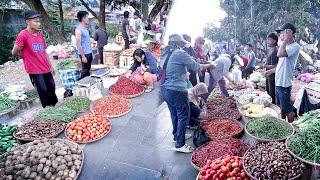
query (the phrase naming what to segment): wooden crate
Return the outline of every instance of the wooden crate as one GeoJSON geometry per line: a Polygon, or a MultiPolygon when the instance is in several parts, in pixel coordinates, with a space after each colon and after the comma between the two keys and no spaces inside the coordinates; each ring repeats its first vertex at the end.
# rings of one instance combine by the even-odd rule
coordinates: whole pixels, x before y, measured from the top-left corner
{"type": "Polygon", "coordinates": [[[318,103],[320,102],[320,92],[312,89],[306,88],[306,93],[307,91],[308,96],[312,98],[318,103]]]}
{"type": "Polygon", "coordinates": [[[133,58],[130,56],[120,56],[119,67],[121,67],[130,68],[133,63],[133,58]]]}
{"type": "Polygon", "coordinates": [[[121,51],[104,51],[103,54],[103,61],[105,65],[110,66],[119,66],[119,62],[121,51]]]}

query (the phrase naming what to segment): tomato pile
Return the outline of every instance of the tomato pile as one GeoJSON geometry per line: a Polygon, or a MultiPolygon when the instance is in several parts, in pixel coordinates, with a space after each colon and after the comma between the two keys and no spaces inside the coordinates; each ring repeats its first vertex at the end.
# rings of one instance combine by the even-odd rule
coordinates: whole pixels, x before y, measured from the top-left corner
{"type": "Polygon", "coordinates": [[[237,109],[237,105],[235,100],[234,99],[226,98],[213,98],[215,99],[211,99],[206,102],[206,106],[208,110],[213,110],[219,108],[226,108],[237,109]]]}
{"type": "Polygon", "coordinates": [[[103,114],[107,116],[108,117],[120,116],[131,110],[132,105],[130,101],[120,96],[107,96],[109,97],[102,98],[97,100],[93,102],[93,109],[94,113],[99,114],[103,114]]]}
{"type": "Polygon", "coordinates": [[[227,119],[238,120],[242,117],[241,116],[238,110],[236,110],[228,108],[218,108],[211,110],[212,109],[208,109],[209,119],[217,119],[215,118],[227,119]]]}
{"type": "Polygon", "coordinates": [[[109,87],[109,91],[114,94],[126,96],[135,95],[143,92],[143,87],[140,85],[136,83],[130,79],[124,76],[120,76],[116,83],[109,87]]]}
{"type": "Polygon", "coordinates": [[[211,141],[205,145],[196,149],[192,156],[192,161],[195,165],[199,167],[203,167],[206,164],[207,160],[213,160],[221,157],[230,156],[237,156],[242,157],[249,147],[241,140],[233,138],[229,138],[227,139],[223,139],[211,141]]]}
{"type": "Polygon", "coordinates": [[[68,124],[66,129],[67,137],[72,140],[78,142],[84,143],[93,141],[98,139],[106,134],[110,131],[111,125],[109,121],[104,115],[92,114],[87,114],[78,118],[74,121],[68,124]]]}
{"type": "Polygon", "coordinates": [[[205,166],[200,169],[199,180],[249,180],[249,178],[245,172],[243,168],[242,161],[243,161],[241,157],[235,156],[227,156],[229,157],[219,158],[212,161],[208,160],[205,166]]]}
{"type": "Polygon", "coordinates": [[[202,128],[211,139],[216,139],[229,138],[241,132],[242,131],[242,127],[236,122],[232,120],[226,119],[218,119],[216,120],[206,121],[202,123],[202,128]]]}

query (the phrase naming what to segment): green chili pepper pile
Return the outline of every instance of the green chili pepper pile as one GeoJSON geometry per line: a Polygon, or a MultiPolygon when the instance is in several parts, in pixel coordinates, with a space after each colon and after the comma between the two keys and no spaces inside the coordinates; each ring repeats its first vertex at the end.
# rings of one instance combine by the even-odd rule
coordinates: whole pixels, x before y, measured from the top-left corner
{"type": "Polygon", "coordinates": [[[79,112],[83,111],[87,109],[89,109],[90,105],[90,100],[88,98],[80,97],[73,97],[73,98],[66,101],[62,103],[61,107],[66,107],[72,109],[74,111],[79,112]]]}
{"type": "Polygon", "coordinates": [[[18,126],[17,125],[11,126],[6,126],[2,124],[0,124],[0,155],[10,150],[16,146],[19,145],[19,142],[13,138],[13,132],[17,130],[18,126]]]}
{"type": "Polygon", "coordinates": [[[273,117],[266,116],[249,121],[246,126],[248,132],[254,136],[259,138],[271,140],[281,139],[286,137],[292,134],[293,133],[293,129],[291,125],[286,122],[273,117]]]}
{"type": "Polygon", "coordinates": [[[63,123],[68,123],[74,120],[77,116],[77,112],[67,107],[57,107],[59,108],[51,107],[47,107],[43,109],[36,115],[35,121],[36,120],[51,120],[63,123]]]}

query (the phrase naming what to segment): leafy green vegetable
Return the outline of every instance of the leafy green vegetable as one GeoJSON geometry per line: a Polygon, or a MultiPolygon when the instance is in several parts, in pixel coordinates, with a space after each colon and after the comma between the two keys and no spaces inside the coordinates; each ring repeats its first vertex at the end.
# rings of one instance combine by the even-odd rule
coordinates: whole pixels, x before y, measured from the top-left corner
{"type": "Polygon", "coordinates": [[[296,121],[293,122],[294,125],[298,126],[300,131],[306,130],[307,129],[311,127],[315,127],[319,129],[320,129],[320,111],[319,109],[317,110],[311,111],[307,113],[302,116],[296,121]]]}
{"type": "Polygon", "coordinates": [[[17,125],[9,126],[4,125],[0,124],[0,155],[10,150],[16,146],[19,145],[19,142],[13,138],[13,133],[17,130],[18,126],[17,125]]]}
{"type": "Polygon", "coordinates": [[[248,132],[254,136],[259,138],[271,140],[281,139],[286,137],[292,134],[293,133],[293,129],[291,125],[290,124],[286,122],[273,117],[266,116],[249,121],[246,126],[248,132]]]}
{"type": "Polygon", "coordinates": [[[300,132],[296,134],[291,138],[289,139],[288,146],[289,150],[290,150],[295,154],[300,157],[306,160],[316,163],[320,163],[320,130],[315,127],[311,127],[307,130],[305,130],[300,132]]]}
{"type": "Polygon", "coordinates": [[[41,110],[36,116],[35,120],[39,121],[42,120],[50,120],[57,121],[63,123],[68,123],[74,120],[77,116],[77,112],[67,107],[57,107],[59,108],[51,107],[50,106],[41,110]]]}
{"type": "Polygon", "coordinates": [[[0,95],[0,113],[2,113],[16,106],[17,104],[17,102],[13,100],[9,99],[9,94],[4,94],[0,95]]]}
{"type": "Polygon", "coordinates": [[[27,97],[26,101],[27,100],[28,101],[32,101],[39,97],[38,94],[38,92],[34,89],[29,91],[28,91],[25,93],[27,97]]]}
{"type": "Polygon", "coordinates": [[[81,97],[74,97],[62,103],[61,107],[67,107],[77,112],[79,112],[89,109],[91,101],[87,98],[81,97]]]}
{"type": "Polygon", "coordinates": [[[74,68],[76,67],[76,65],[73,60],[64,60],[66,61],[62,61],[58,63],[58,70],[62,70],[74,68]]]}

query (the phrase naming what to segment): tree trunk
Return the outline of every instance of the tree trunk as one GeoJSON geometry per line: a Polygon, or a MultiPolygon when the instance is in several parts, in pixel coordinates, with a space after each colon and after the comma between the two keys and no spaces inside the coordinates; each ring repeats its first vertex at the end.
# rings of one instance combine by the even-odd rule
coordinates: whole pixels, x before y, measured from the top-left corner
{"type": "Polygon", "coordinates": [[[105,0],[100,0],[100,10],[99,21],[100,27],[104,29],[105,31],[106,29],[105,14],[105,0]]]}
{"type": "Polygon", "coordinates": [[[153,8],[150,13],[148,18],[152,21],[156,18],[156,17],[161,11],[164,5],[165,4],[163,0],[157,0],[154,7],[153,8]]]}
{"type": "Polygon", "coordinates": [[[45,30],[55,43],[63,43],[65,39],[64,38],[61,32],[56,30],[56,29],[51,23],[51,21],[40,0],[35,0],[31,1],[27,0],[23,0],[24,3],[27,4],[30,8],[35,10],[39,13],[41,17],[42,25],[45,30]]]}
{"type": "Polygon", "coordinates": [[[64,17],[63,13],[62,0],[60,0],[58,1],[59,9],[60,19],[61,27],[61,31],[64,38],[66,38],[64,24],[64,17]]]}

